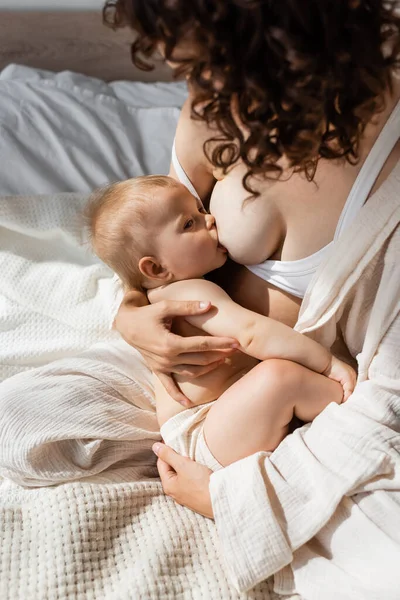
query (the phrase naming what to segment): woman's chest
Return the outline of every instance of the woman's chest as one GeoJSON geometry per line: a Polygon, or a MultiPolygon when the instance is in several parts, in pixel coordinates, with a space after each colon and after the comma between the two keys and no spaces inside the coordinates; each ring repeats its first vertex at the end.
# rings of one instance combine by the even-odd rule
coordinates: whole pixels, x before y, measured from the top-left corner
{"type": "Polygon", "coordinates": [[[233,300],[242,306],[259,314],[267,316],[293,327],[297,321],[301,303],[301,299],[293,296],[281,290],[255,275],[244,266],[228,261],[226,265],[208,276],[213,281],[222,287],[229,295],[233,300]]]}
{"type": "Polygon", "coordinates": [[[308,181],[303,175],[295,174],[288,178],[277,181],[250,179],[251,186],[260,193],[254,198],[243,186],[242,181],[247,169],[242,164],[234,168],[221,180],[217,181],[210,200],[210,210],[216,220],[220,242],[227,248],[232,259],[241,264],[252,265],[260,263],[268,259],[291,261],[302,259],[317,252],[332,241],[340,215],[352,184],[352,178],[342,171],[342,177],[337,177],[337,169],[331,165],[322,165],[314,182],[308,181]]]}

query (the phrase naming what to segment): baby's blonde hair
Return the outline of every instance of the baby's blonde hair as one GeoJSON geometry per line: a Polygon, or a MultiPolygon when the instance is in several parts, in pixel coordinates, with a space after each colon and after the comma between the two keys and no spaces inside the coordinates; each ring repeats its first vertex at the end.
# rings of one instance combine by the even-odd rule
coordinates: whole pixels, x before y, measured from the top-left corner
{"type": "Polygon", "coordinates": [[[179,185],[172,177],[157,175],[138,177],[115,183],[99,189],[92,193],[85,210],[85,218],[94,252],[120,277],[126,289],[142,287],[144,278],[138,267],[138,263],[142,257],[153,254],[154,250],[153,237],[146,227],[149,223],[147,217],[152,210],[150,203],[158,190],[179,185]]]}

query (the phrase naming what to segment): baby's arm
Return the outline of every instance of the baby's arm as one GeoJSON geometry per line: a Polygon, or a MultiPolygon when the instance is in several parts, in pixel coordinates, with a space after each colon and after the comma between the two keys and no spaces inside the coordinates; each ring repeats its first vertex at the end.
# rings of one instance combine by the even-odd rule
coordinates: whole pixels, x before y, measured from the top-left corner
{"type": "Polygon", "coordinates": [[[332,363],[332,356],[330,352],[313,340],[295,331],[289,327],[279,322],[244,308],[236,303],[218,286],[206,280],[199,279],[175,282],[162,290],[162,299],[190,300],[194,298],[198,300],[210,301],[213,306],[206,314],[185,318],[188,322],[212,335],[220,335],[231,336],[239,341],[241,351],[260,360],[275,358],[287,359],[298,363],[318,373],[328,372],[332,363]]]}
{"type": "Polygon", "coordinates": [[[332,356],[330,352],[318,343],[304,335],[297,332],[282,323],[244,308],[233,301],[220,287],[213,283],[202,279],[180,281],[173,283],[161,290],[155,290],[157,294],[156,301],[163,299],[180,300],[199,300],[210,301],[213,306],[207,313],[185,318],[188,322],[212,335],[220,336],[225,335],[237,339],[243,352],[260,360],[279,358],[295,362],[339,382],[343,386],[345,402],[354,389],[356,378],[354,370],[346,364],[332,356]]]}

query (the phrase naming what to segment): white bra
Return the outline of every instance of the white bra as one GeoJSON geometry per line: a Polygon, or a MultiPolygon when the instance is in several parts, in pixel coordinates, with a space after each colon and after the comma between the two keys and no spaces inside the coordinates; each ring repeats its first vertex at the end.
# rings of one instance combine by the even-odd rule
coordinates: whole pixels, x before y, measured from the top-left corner
{"type": "MultiPolygon", "coordinates": [[[[399,101],[386,123],[364,163],[353,185],[339,219],[335,232],[333,241],[315,253],[305,258],[293,261],[267,260],[257,265],[245,266],[249,270],[262,279],[287,292],[300,298],[304,297],[307,288],[318,267],[329,252],[333,244],[351,224],[367,199],[372,188],[382,168],[400,136],[400,101],[399,101]]],[[[199,197],[193,185],[179,162],[174,141],[172,152],[172,164],[179,179],[195,197],[199,197]]]]}

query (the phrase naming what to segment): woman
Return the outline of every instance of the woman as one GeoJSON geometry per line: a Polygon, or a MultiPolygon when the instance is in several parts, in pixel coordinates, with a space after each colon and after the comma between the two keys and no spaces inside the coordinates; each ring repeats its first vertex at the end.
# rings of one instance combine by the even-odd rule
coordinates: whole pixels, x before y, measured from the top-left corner
{"type": "MultiPolygon", "coordinates": [[[[256,2],[227,1],[201,2],[119,0],[107,2],[106,16],[115,26],[128,25],[140,33],[133,47],[134,60],[139,50],[148,55],[157,47],[178,71],[187,75],[191,93],[178,127],[171,173],[193,188],[205,202],[211,195],[211,206],[217,218],[222,241],[236,260],[245,264],[261,262],[235,246],[234,224],[248,225],[240,209],[252,191],[255,217],[262,218],[262,205],[276,221],[273,239],[262,242],[269,261],[248,269],[241,268],[230,281],[229,290],[234,299],[246,305],[246,288],[258,286],[260,303],[252,308],[293,325],[297,319],[301,296],[323,258],[329,262],[330,243],[341,236],[346,214],[358,219],[360,209],[382,187],[400,158],[399,128],[391,142],[379,136],[390,115],[394,120],[386,130],[393,130],[400,87],[393,75],[399,57],[399,23],[394,4],[361,0],[256,2]]],[[[179,456],[161,444],[154,445],[164,490],[179,502],[207,516],[215,516],[224,550],[239,588],[245,589],[278,570],[276,590],[309,589],[294,565],[296,587],[289,569],[278,571],[290,563],[295,550],[314,536],[332,516],[341,498],[357,489],[363,477],[356,468],[346,485],[337,485],[339,474],[317,447],[296,448],[307,464],[303,469],[293,450],[299,438],[288,438],[270,459],[255,455],[211,477],[207,469],[179,456]],[[318,507],[309,499],[290,469],[290,457],[304,477],[303,486],[311,485],[318,471],[309,459],[311,455],[328,469],[320,474],[333,489],[320,497],[320,503],[329,502],[329,508],[318,507]],[[259,497],[266,498],[263,510],[259,505],[259,497]],[[234,526],[244,518],[240,531],[234,526]],[[244,481],[249,488],[242,494],[244,481]],[[268,541],[272,534],[275,548],[268,541]],[[258,493],[258,500],[249,500],[258,493]]],[[[144,306],[139,294],[132,294],[124,299],[115,323],[126,341],[139,348],[173,397],[184,402],[169,376],[170,372],[197,375],[215,366],[218,354],[208,351],[207,340],[182,341],[171,333],[165,323],[172,317],[198,310],[197,305],[144,306]]],[[[398,322],[392,320],[390,342],[384,337],[376,344],[394,365],[393,343],[398,349],[398,322]]],[[[355,344],[347,321],[341,328],[354,356],[364,348],[365,329],[355,344]]],[[[347,582],[349,597],[375,597],[376,590],[357,584],[347,582]]],[[[348,458],[357,452],[345,439],[336,430],[335,449],[348,458]]],[[[398,431],[399,408],[397,392],[390,400],[393,420],[381,420],[398,431]]],[[[319,419],[308,429],[309,440],[323,436],[324,419],[319,419]]],[[[338,311],[350,312],[356,298],[348,296],[338,311]]],[[[368,465],[378,479],[383,470],[373,461],[368,465]]],[[[323,555],[314,549],[307,558],[323,555]]],[[[390,597],[390,584],[381,597],[390,597]]],[[[354,419],[349,419],[347,428],[354,428],[354,419]]],[[[346,436],[350,434],[341,420],[346,436]]]]}
{"type": "MultiPolygon", "coordinates": [[[[206,204],[213,190],[213,212],[217,218],[221,242],[229,247],[231,256],[238,262],[254,265],[252,269],[240,269],[230,278],[229,290],[236,301],[291,325],[295,324],[306,287],[333,239],[339,233],[338,222],[356,178],[399,96],[400,86],[390,75],[397,62],[399,49],[398,28],[400,21],[378,3],[351,1],[319,3],[308,0],[304,2],[211,2],[182,2],[114,0],[106,3],[105,17],[116,26],[128,24],[142,33],[133,46],[134,58],[139,50],[148,54],[158,47],[178,72],[187,76],[193,94],[183,109],[177,132],[171,174],[189,183],[206,204]],[[274,234],[270,240],[261,240],[261,256],[275,261],[254,266],[258,257],[246,255],[246,248],[235,248],[235,226],[251,229],[253,218],[274,222],[274,234]],[[248,305],[245,291],[249,286],[258,290],[260,301],[257,305],[248,305]],[[252,215],[242,213],[242,204],[253,189],[260,195],[251,200],[252,215]],[[367,37],[370,41],[366,49],[364,41],[367,37]],[[381,45],[392,50],[384,52],[381,45]]],[[[126,340],[141,350],[168,390],[178,399],[183,399],[166,373],[200,374],[211,368],[221,354],[198,352],[199,348],[218,347],[213,339],[193,340],[193,345],[168,333],[161,323],[164,317],[161,307],[133,308],[135,304],[148,302],[131,294],[125,300],[116,321],[117,328],[126,340]]],[[[372,194],[386,178],[400,156],[400,147],[397,143],[368,193],[372,194]]],[[[354,214],[365,199],[358,193],[351,210],[354,214]]],[[[178,308],[170,306],[171,317],[178,308]]]]}

